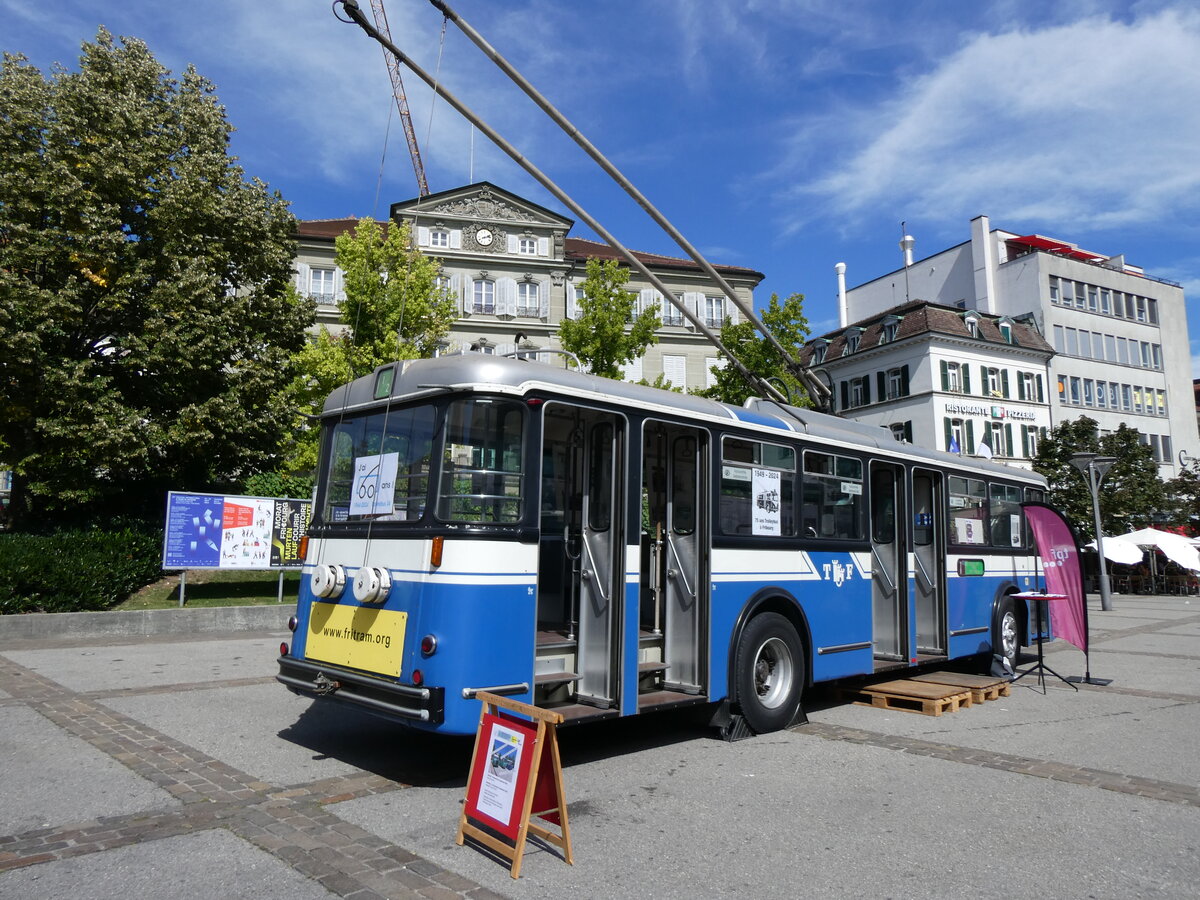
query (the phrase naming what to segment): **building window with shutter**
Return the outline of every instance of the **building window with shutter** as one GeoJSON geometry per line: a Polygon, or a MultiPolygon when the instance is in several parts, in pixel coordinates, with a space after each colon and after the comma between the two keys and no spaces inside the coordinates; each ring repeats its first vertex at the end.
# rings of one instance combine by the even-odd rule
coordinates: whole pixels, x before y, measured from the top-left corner
{"type": "Polygon", "coordinates": [[[705,324],[712,328],[720,328],[724,323],[724,297],[714,296],[706,296],[704,300],[704,318],[705,324]]]}
{"type": "Polygon", "coordinates": [[[310,270],[309,287],[308,294],[319,303],[331,304],[335,303],[335,268],[312,267],[310,270]]]}
{"type": "Polygon", "coordinates": [[[487,279],[477,279],[473,281],[472,306],[473,314],[495,314],[495,282],[487,279]]]}
{"type": "Polygon", "coordinates": [[[849,403],[850,407],[857,407],[866,405],[870,403],[870,383],[867,375],[862,377],[851,379],[849,383],[849,403]]]}
{"type": "Polygon", "coordinates": [[[517,316],[536,317],[541,313],[539,286],[537,282],[520,282],[517,286],[517,307],[516,312],[517,316]]]}
{"type": "Polygon", "coordinates": [[[517,242],[517,252],[522,255],[537,255],[537,242],[536,238],[530,237],[520,237],[517,242]]]}
{"type": "Polygon", "coordinates": [[[686,356],[663,354],[662,361],[664,380],[675,386],[686,390],[687,386],[686,379],[686,356]]]}
{"type": "Polygon", "coordinates": [[[942,369],[942,387],[944,391],[955,393],[963,393],[964,389],[962,375],[962,368],[959,363],[942,361],[941,365],[942,369]]]}
{"type": "Polygon", "coordinates": [[[447,230],[439,229],[432,229],[429,234],[429,238],[430,246],[434,248],[450,248],[450,235],[447,230]]]}
{"type": "Polygon", "coordinates": [[[895,399],[907,396],[909,392],[908,385],[907,366],[890,369],[887,372],[886,385],[886,395],[887,399],[895,399]]]}

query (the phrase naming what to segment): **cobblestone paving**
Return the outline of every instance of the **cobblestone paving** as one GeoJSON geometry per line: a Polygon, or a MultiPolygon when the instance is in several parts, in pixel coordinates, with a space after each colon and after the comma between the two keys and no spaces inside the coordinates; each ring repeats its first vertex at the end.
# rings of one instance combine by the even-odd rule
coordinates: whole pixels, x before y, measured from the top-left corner
{"type": "MultiPolygon", "coordinates": [[[[376,898],[494,898],[495,893],[339,818],[325,808],[329,804],[401,789],[405,786],[373,774],[361,773],[286,787],[274,787],[105,706],[102,700],[144,693],[177,693],[271,682],[269,677],[76,693],[0,655],[0,680],[10,698],[0,698],[0,708],[23,706],[35,711],[64,731],[79,738],[180,800],[178,808],[101,818],[0,836],[0,872],[213,828],[223,828],[277,857],[335,894],[353,900],[376,898]]],[[[1200,788],[1049,761],[830,724],[810,723],[794,727],[798,733],[1064,782],[1191,807],[1200,807],[1200,788]]],[[[1200,622],[1200,615],[1166,623],[1160,622],[1094,635],[1092,646],[1131,635],[1150,633],[1169,625],[1200,622]]],[[[1081,689],[1195,703],[1196,696],[1113,686],[1101,688],[1081,684],[1081,689]]]]}
{"type": "MultiPolygon", "coordinates": [[[[324,805],[398,789],[404,786],[372,774],[359,774],[282,788],[262,782],[133,719],[108,709],[94,696],[73,692],[0,656],[0,678],[11,697],[4,705],[23,704],[179,799],[178,809],[100,818],[96,820],[0,836],[0,871],[102,851],[127,845],[221,827],[281,859],[337,895],[354,900],[385,898],[495,897],[492,892],[336,817],[324,805]]],[[[212,688],[208,685],[183,685],[181,690],[212,688]]],[[[102,695],[127,696],[129,691],[98,692],[102,695]]]]}

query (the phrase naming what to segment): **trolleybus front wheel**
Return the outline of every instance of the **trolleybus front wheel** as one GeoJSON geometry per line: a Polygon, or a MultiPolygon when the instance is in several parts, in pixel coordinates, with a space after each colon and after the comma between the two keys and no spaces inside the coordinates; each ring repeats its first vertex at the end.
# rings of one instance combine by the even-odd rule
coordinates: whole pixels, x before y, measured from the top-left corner
{"type": "Polygon", "coordinates": [[[799,709],[805,677],[804,654],[800,640],[790,622],[778,613],[767,612],[754,617],[746,626],[738,642],[735,660],[735,679],[737,702],[746,721],[755,733],[764,733],[779,730],[790,724],[799,709]]]}

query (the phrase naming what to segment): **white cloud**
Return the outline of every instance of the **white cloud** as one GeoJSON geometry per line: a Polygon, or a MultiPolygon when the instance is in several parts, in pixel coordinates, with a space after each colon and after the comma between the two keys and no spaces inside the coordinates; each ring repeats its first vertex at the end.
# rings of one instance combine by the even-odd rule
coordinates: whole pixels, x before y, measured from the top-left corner
{"type": "Polygon", "coordinates": [[[786,200],[821,205],[818,215],[853,218],[881,207],[907,210],[911,216],[957,221],[985,211],[1005,220],[1070,221],[1079,232],[1147,223],[1194,208],[1200,198],[1200,168],[1194,164],[1200,122],[1200,13],[1171,9],[1130,23],[1095,17],[1054,27],[973,36],[932,71],[904,80],[894,93],[869,106],[841,110],[836,118],[796,119],[786,158],[771,177],[795,183],[786,200]],[[793,174],[826,162],[822,175],[796,182],[793,174]]]}

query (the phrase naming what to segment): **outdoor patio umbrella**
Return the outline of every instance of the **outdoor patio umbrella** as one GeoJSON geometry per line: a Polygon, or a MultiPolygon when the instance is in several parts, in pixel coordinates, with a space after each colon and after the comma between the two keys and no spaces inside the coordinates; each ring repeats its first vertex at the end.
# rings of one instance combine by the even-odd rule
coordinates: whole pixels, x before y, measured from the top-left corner
{"type": "MultiPolygon", "coordinates": [[[[1104,538],[1104,552],[1105,558],[1112,562],[1121,564],[1132,565],[1142,562],[1144,554],[1142,549],[1136,544],[1123,537],[1112,536],[1104,538]]],[[[1085,545],[1088,549],[1095,550],[1098,543],[1094,540],[1085,545]]]]}
{"type": "Polygon", "coordinates": [[[1195,571],[1200,571],[1200,552],[1183,536],[1150,528],[1146,528],[1119,536],[1122,539],[1143,547],[1150,546],[1158,548],[1172,561],[1185,568],[1195,571]]]}

